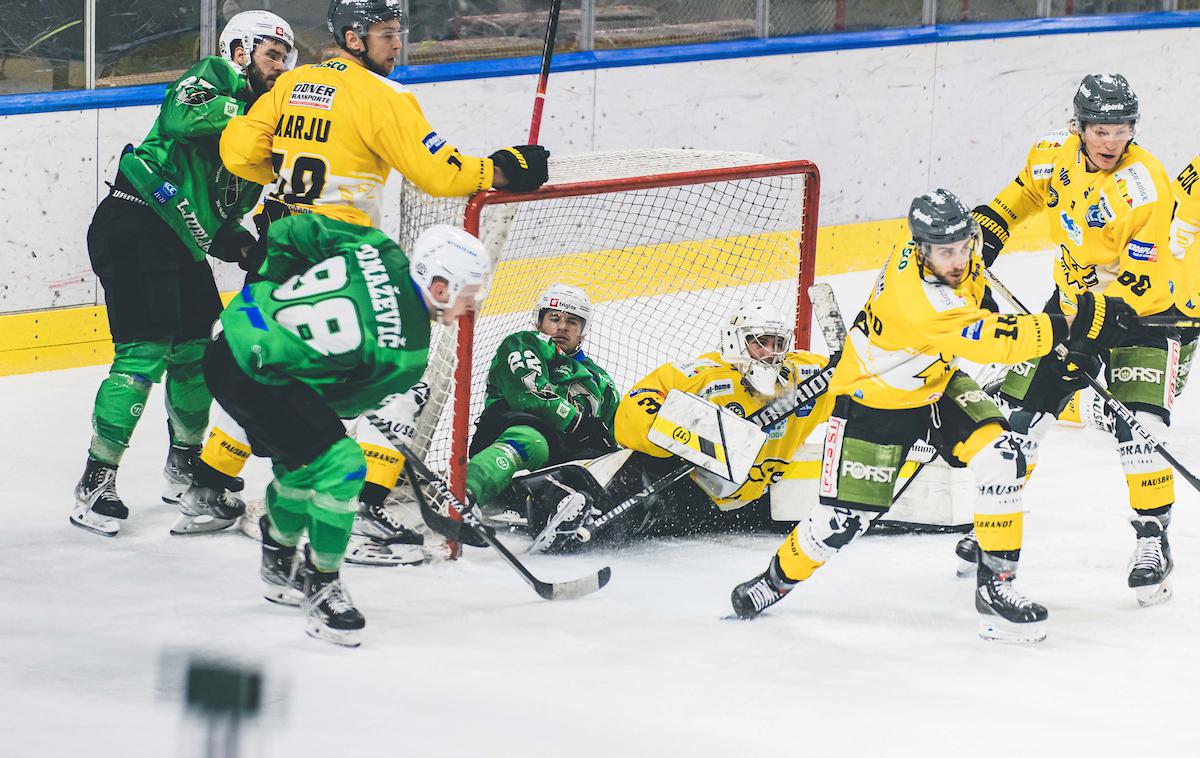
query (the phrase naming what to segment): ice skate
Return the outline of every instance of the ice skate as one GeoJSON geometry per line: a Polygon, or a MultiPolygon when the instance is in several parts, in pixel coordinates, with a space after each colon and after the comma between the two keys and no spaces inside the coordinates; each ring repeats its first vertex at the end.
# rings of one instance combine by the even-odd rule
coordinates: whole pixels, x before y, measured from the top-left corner
{"type": "Polygon", "coordinates": [[[128,509],[118,496],[115,489],[116,467],[89,458],[83,475],[75,490],[76,504],[70,516],[70,522],[79,527],[104,536],[112,537],[118,535],[120,528],[120,521],[128,517],[128,509]]]}
{"type": "Polygon", "coordinates": [[[1130,519],[1138,539],[1137,546],[1129,564],[1128,586],[1133,589],[1140,606],[1147,607],[1166,602],[1172,595],[1172,590],[1167,579],[1173,568],[1167,533],[1169,513],[1159,517],[1149,516],[1136,516],[1130,519]]]}
{"type": "Polygon", "coordinates": [[[193,462],[192,482],[183,493],[179,501],[180,516],[170,530],[172,535],[184,535],[199,534],[223,530],[231,526],[245,511],[245,503],[231,492],[242,487],[240,478],[227,477],[196,458],[193,462]]]}
{"type": "Polygon", "coordinates": [[[200,452],[200,446],[171,444],[163,471],[163,475],[166,483],[162,495],[163,502],[172,505],[178,506],[183,494],[192,483],[192,466],[200,452]]]}
{"type": "Polygon", "coordinates": [[[958,560],[958,565],[956,569],[956,575],[961,578],[969,576],[975,573],[977,569],[979,546],[973,529],[972,531],[960,539],[955,548],[955,552],[958,560]]]}
{"type": "Polygon", "coordinates": [[[975,595],[975,605],[980,617],[979,635],[984,639],[1003,642],[1034,643],[1044,640],[1046,636],[1045,623],[1049,613],[1046,608],[1031,601],[1023,595],[1013,585],[1017,563],[982,551],[977,570],[977,589],[975,595]]]}
{"type": "Polygon", "coordinates": [[[303,579],[299,570],[301,564],[297,548],[279,543],[270,536],[268,516],[264,515],[258,520],[262,535],[262,555],[260,575],[265,585],[264,598],[271,602],[294,607],[300,606],[304,599],[303,579]]]}
{"type": "Polygon", "coordinates": [[[590,505],[587,496],[580,492],[572,492],[558,502],[555,511],[550,517],[546,525],[536,537],[528,550],[529,553],[560,552],[569,547],[578,545],[588,541],[591,535],[587,528],[596,512],[590,505]]]}
{"type": "Polygon", "coordinates": [[[747,620],[755,618],[766,609],[779,601],[799,583],[784,578],[777,556],[774,556],[767,570],[752,579],[737,585],[731,593],[731,602],[737,618],[747,620]]]}
{"type": "Polygon", "coordinates": [[[306,631],[310,636],[348,647],[358,647],[361,643],[361,633],[365,626],[365,619],[355,606],[340,577],[338,572],[328,573],[317,571],[311,562],[311,554],[306,559],[304,567],[304,609],[306,616],[306,631]]]}
{"type": "Polygon", "coordinates": [[[359,511],[355,518],[351,539],[345,561],[356,564],[390,566],[401,565],[418,565],[425,561],[424,537],[401,523],[385,505],[371,505],[360,503],[359,511]]]}

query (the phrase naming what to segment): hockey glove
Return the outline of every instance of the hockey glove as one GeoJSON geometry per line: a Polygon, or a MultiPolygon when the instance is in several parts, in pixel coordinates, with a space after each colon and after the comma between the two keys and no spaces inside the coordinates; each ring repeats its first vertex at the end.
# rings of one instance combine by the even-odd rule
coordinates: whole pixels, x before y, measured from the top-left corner
{"type": "Polygon", "coordinates": [[[1137,325],[1137,315],[1131,306],[1119,298],[1103,296],[1098,298],[1090,292],[1083,292],[1077,297],[1078,311],[1070,329],[1068,347],[1073,349],[1085,345],[1092,348],[1086,352],[1109,349],[1120,344],[1130,329],[1137,325]]]}
{"type": "Polygon", "coordinates": [[[594,456],[617,450],[611,430],[601,419],[593,417],[585,417],[580,420],[571,437],[570,442],[577,452],[587,451],[588,455],[594,456]]]}
{"type": "Polygon", "coordinates": [[[270,224],[291,214],[291,210],[287,204],[273,197],[268,196],[262,200],[263,209],[252,218],[261,240],[266,240],[270,224]]]}
{"type": "Polygon", "coordinates": [[[984,204],[977,207],[972,211],[972,215],[980,224],[983,237],[983,259],[986,266],[990,267],[994,262],[1007,242],[1010,234],[1007,221],[988,205],[984,204]]]}
{"type": "Polygon", "coordinates": [[[549,151],[539,145],[522,145],[502,149],[489,156],[496,166],[502,173],[507,182],[502,189],[520,192],[536,190],[548,180],[548,165],[549,151]]]}
{"type": "Polygon", "coordinates": [[[219,234],[210,247],[209,254],[223,261],[233,263],[240,263],[247,254],[248,250],[256,244],[255,238],[248,230],[238,227],[235,231],[219,234]]]}

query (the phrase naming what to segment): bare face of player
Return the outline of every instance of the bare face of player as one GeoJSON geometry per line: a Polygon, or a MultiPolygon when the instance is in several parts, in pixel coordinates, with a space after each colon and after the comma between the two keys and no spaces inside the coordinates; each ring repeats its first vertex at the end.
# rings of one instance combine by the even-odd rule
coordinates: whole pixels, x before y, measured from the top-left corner
{"type": "Polygon", "coordinates": [[[543,314],[538,325],[539,331],[551,337],[558,347],[566,354],[572,354],[579,350],[585,321],[574,314],[548,308],[543,314]]]}
{"type": "MultiPolygon", "coordinates": [[[[285,44],[277,40],[271,39],[264,39],[256,45],[251,60],[251,64],[246,71],[252,91],[257,95],[264,94],[272,88],[276,80],[286,69],[286,61],[288,50],[285,44]]],[[[245,50],[239,49],[237,54],[244,63],[245,50]]]]}
{"type": "Polygon", "coordinates": [[[399,57],[403,42],[404,29],[398,18],[387,21],[373,23],[368,28],[365,37],[360,37],[352,31],[346,33],[347,46],[352,50],[359,53],[365,52],[364,65],[373,72],[386,77],[392,72],[399,57]]]}
{"type": "Polygon", "coordinates": [[[930,244],[924,256],[924,262],[926,270],[948,286],[955,287],[960,285],[967,272],[971,254],[975,241],[974,237],[956,243],[946,244],[930,244]]]}
{"type": "Polygon", "coordinates": [[[460,316],[475,310],[477,298],[481,288],[477,285],[468,285],[461,290],[453,303],[449,303],[449,285],[445,279],[435,278],[428,288],[434,302],[428,305],[432,317],[437,318],[436,310],[441,310],[441,323],[448,326],[454,323],[460,316]]]}
{"type": "Polygon", "coordinates": [[[1111,170],[1121,158],[1134,135],[1134,129],[1130,123],[1123,124],[1087,124],[1080,135],[1086,150],[1088,171],[1111,170]]]}
{"type": "Polygon", "coordinates": [[[775,364],[782,358],[786,349],[786,339],[777,335],[757,335],[746,338],[747,352],[753,360],[775,364]]]}

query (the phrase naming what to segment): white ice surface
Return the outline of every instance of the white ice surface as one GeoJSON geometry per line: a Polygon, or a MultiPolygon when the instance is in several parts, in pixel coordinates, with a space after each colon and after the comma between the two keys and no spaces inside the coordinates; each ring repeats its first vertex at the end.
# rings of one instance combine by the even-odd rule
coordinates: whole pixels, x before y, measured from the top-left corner
{"type": "MultiPolygon", "coordinates": [[[[270,718],[249,740],[245,755],[533,756],[900,755],[942,756],[1193,755],[1200,753],[1197,681],[1200,676],[1200,544],[1197,494],[1180,479],[1172,533],[1176,596],[1166,605],[1140,610],[1124,581],[1134,542],[1123,480],[1111,442],[1094,431],[1054,429],[1030,487],[1020,586],[1051,609],[1049,640],[1037,646],[992,645],[977,638],[971,581],[954,578],[953,536],[863,538],[757,622],[726,622],[729,589],[763,569],[779,540],[771,535],[657,542],[619,552],[528,559],[534,573],[562,580],[611,564],[613,582],[594,596],[571,602],[543,602],[492,553],[472,550],[459,562],[409,569],[349,567],[344,576],[369,624],[360,650],[341,649],[306,637],[299,613],[268,604],[259,597],[257,545],[236,533],[171,538],[172,510],[158,501],[166,430],[158,387],[119,474],[119,489],[133,513],[117,539],[105,539],[69,526],[67,519],[88,440],[90,405],[104,367],[0,378],[4,530],[0,532],[0,561],[6,576],[0,598],[0,756],[165,756],[188,744],[177,693],[159,670],[164,657],[195,651],[236,656],[264,670],[270,718]]],[[[1050,263],[1044,254],[1004,258],[998,268],[1033,307],[1045,298],[1050,263]]],[[[1200,472],[1199,416],[1194,388],[1179,406],[1171,447],[1200,472]]],[[[848,319],[858,308],[873,274],[853,274],[834,281],[848,319]]],[[[248,470],[249,494],[262,492],[268,469],[258,460],[248,470]]]]}

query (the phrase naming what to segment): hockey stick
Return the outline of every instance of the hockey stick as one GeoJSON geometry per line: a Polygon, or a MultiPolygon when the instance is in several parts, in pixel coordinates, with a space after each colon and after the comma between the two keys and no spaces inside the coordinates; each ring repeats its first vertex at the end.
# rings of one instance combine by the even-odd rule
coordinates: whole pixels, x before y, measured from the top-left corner
{"type": "MultiPolygon", "coordinates": [[[[607,566],[592,575],[565,582],[545,582],[534,576],[495,536],[494,530],[482,523],[477,514],[454,496],[443,479],[432,471],[400,441],[385,422],[371,411],[363,415],[384,436],[395,449],[405,457],[405,466],[409,473],[410,483],[420,504],[423,516],[433,510],[425,500],[425,496],[417,482],[418,477],[425,480],[438,495],[461,515],[463,522],[446,521],[457,525],[461,529],[463,525],[478,538],[499,552],[503,558],[535,591],[541,597],[548,600],[571,599],[588,595],[604,587],[611,578],[611,569],[607,566]]],[[[444,535],[455,540],[461,540],[463,535],[456,530],[456,536],[444,535]]]]}
{"type": "Polygon", "coordinates": [[[1137,320],[1140,325],[1154,327],[1198,328],[1200,328],[1200,318],[1188,317],[1179,317],[1167,315],[1156,315],[1154,316],[1141,317],[1137,320]]]}
{"type": "MultiPolygon", "coordinates": [[[[1104,402],[1105,406],[1150,444],[1196,489],[1200,492],[1200,479],[1193,474],[1159,441],[1137,420],[1133,412],[1113,396],[1097,379],[1084,371],[1083,378],[1104,402]]],[[[991,270],[985,267],[984,274],[991,286],[997,291],[1019,311],[1027,315],[1032,313],[1005,284],[1001,282],[991,270]]],[[[1057,344],[1054,349],[1055,356],[1065,360],[1069,351],[1063,344],[1057,344]]]]}
{"type": "Polygon", "coordinates": [[[542,114],[548,83],[559,15],[562,0],[552,0],[547,25],[538,83],[533,108],[528,144],[538,144],[542,114]]]}

